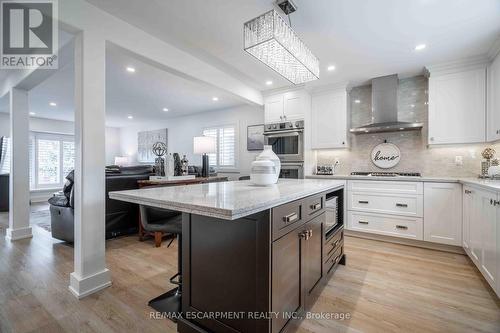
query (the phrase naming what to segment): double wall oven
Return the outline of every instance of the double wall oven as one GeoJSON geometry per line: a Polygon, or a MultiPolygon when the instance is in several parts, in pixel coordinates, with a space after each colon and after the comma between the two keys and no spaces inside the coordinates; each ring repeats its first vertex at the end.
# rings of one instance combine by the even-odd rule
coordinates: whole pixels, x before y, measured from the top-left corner
{"type": "Polygon", "coordinates": [[[272,150],[277,154],[281,161],[282,165],[280,178],[293,178],[297,179],[304,178],[304,120],[299,121],[275,123],[265,125],[265,133],[264,131],[265,144],[272,146],[272,150]]]}

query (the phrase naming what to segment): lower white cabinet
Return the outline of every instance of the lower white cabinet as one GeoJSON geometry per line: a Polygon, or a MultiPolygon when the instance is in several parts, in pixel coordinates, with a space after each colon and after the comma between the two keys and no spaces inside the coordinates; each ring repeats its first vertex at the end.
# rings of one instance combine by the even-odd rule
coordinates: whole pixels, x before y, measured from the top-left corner
{"type": "Polygon", "coordinates": [[[392,215],[365,213],[365,212],[348,211],[348,229],[356,231],[366,232],[383,235],[399,237],[418,240],[422,240],[423,236],[423,227],[422,218],[409,217],[392,215]]]}
{"type": "Polygon", "coordinates": [[[500,297],[500,229],[499,225],[500,221],[500,196],[498,193],[469,186],[464,186],[464,203],[463,207],[464,221],[463,228],[464,238],[463,243],[464,249],[490,285],[500,297]]]}
{"type": "Polygon", "coordinates": [[[444,244],[462,246],[462,185],[457,183],[433,183],[429,182],[424,184],[424,240],[444,244]]]}

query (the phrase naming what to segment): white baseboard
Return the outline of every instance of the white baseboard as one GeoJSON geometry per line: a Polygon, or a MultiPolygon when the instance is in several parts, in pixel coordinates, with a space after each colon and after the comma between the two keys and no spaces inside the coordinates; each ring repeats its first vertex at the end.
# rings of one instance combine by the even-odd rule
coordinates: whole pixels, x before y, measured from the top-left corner
{"type": "Polygon", "coordinates": [[[111,280],[109,269],[105,269],[102,271],[86,277],[80,277],[74,272],[70,274],[70,284],[69,289],[73,295],[79,299],[83,298],[89,295],[97,292],[112,285],[111,280]]]}
{"type": "Polygon", "coordinates": [[[7,228],[6,231],[6,235],[5,237],[7,240],[14,241],[23,239],[32,238],[33,236],[31,227],[24,227],[26,228],[21,228],[15,229],[7,228]]]}
{"type": "Polygon", "coordinates": [[[435,250],[454,253],[461,254],[466,254],[462,247],[443,244],[434,243],[425,241],[409,239],[395,237],[368,233],[350,230],[344,229],[344,233],[346,236],[350,236],[354,237],[381,241],[398,244],[417,247],[435,250]]]}

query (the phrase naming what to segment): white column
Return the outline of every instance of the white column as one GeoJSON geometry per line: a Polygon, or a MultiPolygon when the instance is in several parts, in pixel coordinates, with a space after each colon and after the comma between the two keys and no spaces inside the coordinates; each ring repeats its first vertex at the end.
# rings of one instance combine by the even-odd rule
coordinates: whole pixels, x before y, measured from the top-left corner
{"type": "Polygon", "coordinates": [[[23,90],[12,88],[10,91],[10,122],[11,144],[11,157],[9,187],[10,194],[9,201],[9,227],[6,232],[6,238],[12,240],[17,240],[32,237],[32,232],[29,220],[30,208],[29,169],[29,113],[28,92],[23,90]]]}
{"type": "Polygon", "coordinates": [[[105,256],[105,112],[105,42],[96,32],[84,31],[75,38],[75,136],[76,150],[75,173],[75,212],[74,271],[70,276],[70,290],[76,297],[81,298],[91,294],[111,285],[110,272],[106,267],[105,256]]]}

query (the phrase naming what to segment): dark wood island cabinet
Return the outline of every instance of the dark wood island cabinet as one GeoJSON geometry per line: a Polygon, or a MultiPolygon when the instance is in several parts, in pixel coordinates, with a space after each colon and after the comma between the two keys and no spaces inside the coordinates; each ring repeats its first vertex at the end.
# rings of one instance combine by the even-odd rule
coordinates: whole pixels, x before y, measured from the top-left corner
{"type": "Polygon", "coordinates": [[[181,285],[176,293],[169,297],[171,291],[159,296],[148,303],[158,311],[170,311],[170,300],[180,299],[180,316],[176,316],[179,332],[262,333],[293,332],[311,307],[339,264],[345,264],[343,244],[344,194],[344,181],[308,179],[280,179],[277,184],[265,187],[252,185],[249,181],[226,182],[174,187],[158,187],[109,193],[111,198],[160,208],[182,211],[182,242],[179,250],[181,285]]]}
{"type": "MultiPolygon", "coordinates": [[[[183,217],[183,285],[182,308],[185,317],[179,321],[178,328],[180,333],[195,332],[294,332],[306,311],[312,307],[322,289],[338,264],[345,264],[343,249],[343,223],[339,221],[338,227],[326,237],[324,232],[326,215],[324,205],[326,192],[318,194],[232,221],[185,213],[183,217]],[[211,314],[220,318],[209,318],[211,314]]],[[[338,195],[343,195],[343,190],[337,190],[338,195]]]]}

